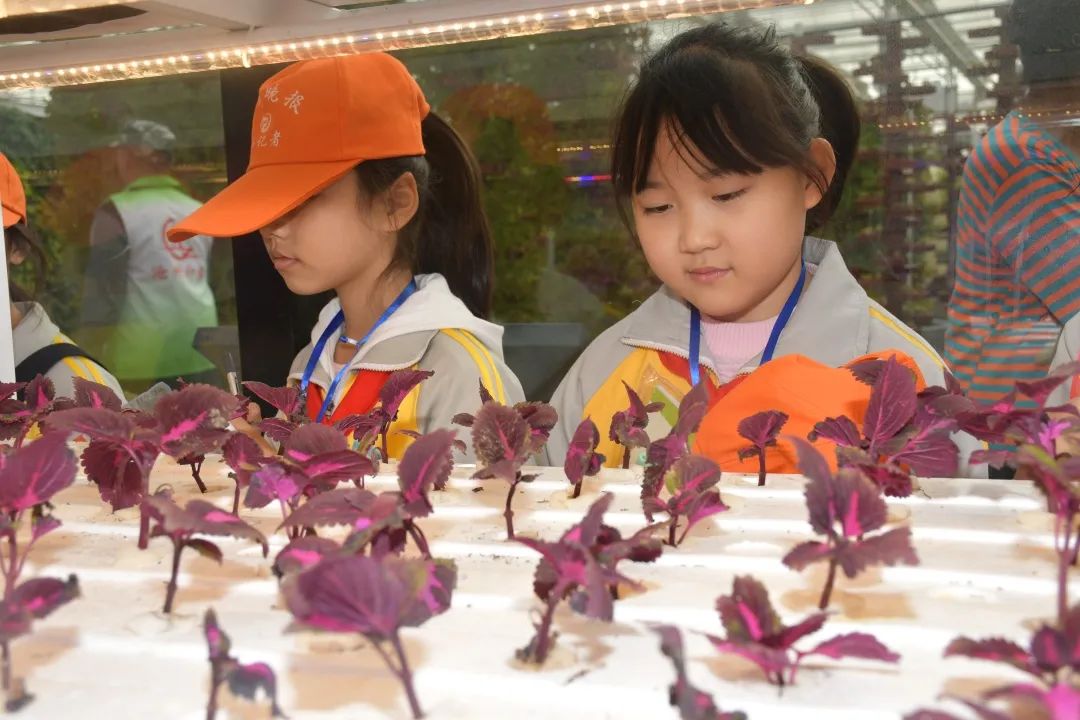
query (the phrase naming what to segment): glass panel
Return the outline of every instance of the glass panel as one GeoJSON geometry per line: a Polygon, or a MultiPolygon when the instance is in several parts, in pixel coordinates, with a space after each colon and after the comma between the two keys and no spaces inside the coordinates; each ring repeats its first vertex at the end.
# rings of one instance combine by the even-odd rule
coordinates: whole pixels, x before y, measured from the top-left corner
{"type": "MultiPolygon", "coordinates": [[[[230,242],[200,238],[177,245],[164,242],[164,230],[226,184],[220,94],[216,73],[147,80],[0,94],[0,148],[18,167],[29,197],[29,222],[41,239],[47,265],[39,285],[36,275],[41,263],[27,262],[12,266],[12,280],[34,297],[58,328],[116,376],[128,395],[138,394],[160,379],[175,384],[177,377],[224,386],[224,372],[239,367],[230,242]]],[[[16,360],[35,348],[16,348],[16,360]]]]}

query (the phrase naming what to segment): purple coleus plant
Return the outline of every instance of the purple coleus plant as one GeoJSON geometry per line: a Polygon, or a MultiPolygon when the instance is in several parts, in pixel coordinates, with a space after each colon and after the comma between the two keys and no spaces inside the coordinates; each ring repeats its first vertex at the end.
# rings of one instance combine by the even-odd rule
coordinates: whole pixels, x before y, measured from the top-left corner
{"type": "MultiPolygon", "coordinates": [[[[359,482],[361,478],[375,472],[371,459],[349,449],[345,436],[335,428],[317,424],[307,424],[296,429],[283,444],[281,454],[273,457],[264,457],[250,474],[243,503],[248,508],[262,508],[276,501],[280,505],[283,521],[298,508],[304,500],[333,489],[341,482],[359,482]]],[[[289,538],[299,537],[303,528],[289,527],[289,538]]]]}
{"type": "Polygon", "coordinates": [[[535,595],[546,604],[540,622],[535,625],[535,636],[517,654],[519,660],[541,664],[545,661],[554,641],[552,626],[555,610],[562,600],[569,599],[571,609],[588,617],[609,622],[613,619],[614,606],[621,584],[636,589],[642,588],[638,583],[619,572],[618,563],[624,560],[635,562],[652,562],[662,554],[662,543],[653,536],[663,525],[650,525],[624,540],[617,530],[603,523],[603,514],[609,509],[614,497],[611,493],[605,493],[590,506],[581,522],[567,530],[557,543],[520,537],[515,540],[539,552],[542,557],[535,574],[533,587],[535,595]]]}
{"type": "Polygon", "coordinates": [[[762,670],[769,682],[781,687],[795,683],[797,672],[804,659],[815,655],[836,659],[851,657],[894,663],[900,658],[870,634],[856,632],[835,636],[804,652],[794,647],[801,639],[820,630],[826,622],[828,614],[822,611],[809,616],[794,625],[784,625],[775,611],[765,586],[753,577],[743,576],[735,578],[731,595],[719,597],[715,604],[726,632],[725,638],[707,636],[716,649],[723,653],[735,654],[752,662],[762,670]]]}
{"type": "Polygon", "coordinates": [[[1054,530],[1055,551],[1058,557],[1057,596],[1057,612],[1059,623],[1064,623],[1068,609],[1068,581],[1069,567],[1080,551],[1080,534],[1077,530],[1077,518],[1080,513],[1080,485],[1076,482],[1080,477],[1080,457],[1056,457],[1053,452],[1038,444],[1020,445],[1015,454],[1015,462],[1026,477],[1032,477],[1047,498],[1049,511],[1055,515],[1054,530]]]}
{"type": "Polygon", "coordinates": [[[727,510],[716,487],[721,479],[722,473],[718,465],[710,459],[695,455],[685,455],[676,461],[665,478],[665,485],[670,497],[664,502],[658,496],[645,498],[646,512],[651,516],[661,512],[668,513],[668,545],[675,546],[681,544],[692,527],[708,517],[727,510]],[[680,518],[685,518],[685,525],[681,535],[677,535],[680,518]]]}
{"type": "Polygon", "coordinates": [[[296,429],[309,422],[299,388],[294,386],[274,387],[255,381],[248,381],[243,383],[244,388],[278,411],[280,416],[261,420],[257,428],[266,436],[279,443],[284,443],[296,429]]]}
{"type": "Polygon", "coordinates": [[[298,528],[343,525],[351,527],[351,534],[341,546],[306,542],[309,538],[298,538],[285,547],[275,561],[275,568],[282,571],[311,564],[320,557],[341,550],[349,554],[362,554],[370,546],[373,555],[403,552],[407,536],[411,537],[424,557],[430,558],[431,554],[426,538],[417,521],[431,514],[433,510],[429,495],[433,488],[445,484],[453,468],[454,431],[438,430],[419,438],[407,448],[398,467],[399,491],[377,494],[358,488],[340,488],[317,495],[295,510],[282,524],[287,528],[298,528]]]}
{"type": "Polygon", "coordinates": [[[423,382],[433,376],[433,371],[414,370],[406,369],[392,372],[380,390],[378,405],[368,413],[343,419],[338,425],[338,429],[352,435],[364,445],[364,436],[371,438],[378,437],[381,442],[381,459],[388,459],[388,442],[389,428],[397,419],[401,404],[413,390],[423,382]]]}
{"type": "Polygon", "coordinates": [[[738,455],[741,461],[756,456],[759,460],[759,467],[758,486],[764,486],[766,479],[766,453],[768,448],[776,446],[779,433],[789,420],[789,416],[782,412],[773,410],[761,412],[740,421],[737,430],[739,435],[750,442],[750,445],[739,450],[738,455]]]}
{"type": "MultiPolygon", "coordinates": [[[[1073,720],[1080,716],[1080,689],[1075,685],[1080,676],[1080,603],[1071,607],[1057,626],[1043,625],[1033,635],[1027,648],[1005,638],[997,637],[976,640],[961,636],[955,639],[947,646],[944,655],[948,657],[964,657],[1006,664],[1026,673],[1032,678],[1032,682],[1011,684],[990,690],[982,698],[986,704],[961,700],[980,718],[1008,718],[989,706],[995,702],[1027,699],[1042,706],[1050,720],[1073,720]]],[[[955,720],[955,716],[938,710],[922,710],[907,716],[907,720],[955,720]]]]}
{"type": "Polygon", "coordinates": [[[828,574],[819,604],[820,610],[828,607],[838,567],[850,578],[872,565],[918,564],[919,560],[911,544],[911,528],[904,526],[873,535],[886,523],[887,507],[878,488],[854,468],[842,468],[834,474],[822,455],[808,442],[799,438],[791,438],[798,452],[800,471],[809,479],[804,492],[811,526],[816,533],[825,537],[825,541],[810,541],[797,545],[782,559],[785,565],[799,572],[815,562],[828,561],[828,574]]]}
{"type": "MultiPolygon", "coordinates": [[[[149,474],[159,455],[164,452],[181,462],[190,461],[202,454],[223,445],[230,434],[228,426],[237,402],[235,397],[219,389],[205,385],[188,385],[160,398],[151,414],[128,410],[120,411],[106,401],[88,406],[54,412],[44,421],[47,427],[86,436],[91,440],[82,453],[82,465],[89,479],[97,485],[102,498],[115,510],[142,505],[142,500],[149,495],[149,474]]],[[[145,550],[149,537],[149,518],[144,511],[141,516],[138,547],[145,550]]]]}
{"type": "Polygon", "coordinates": [[[605,456],[596,450],[600,440],[599,430],[589,417],[580,423],[573,436],[569,445],[564,463],[564,471],[573,488],[572,497],[577,499],[580,495],[584,478],[596,476],[600,471],[605,461],[605,456]]]}
{"type": "Polygon", "coordinates": [[[686,669],[686,658],[682,636],[678,628],[670,625],[654,625],[651,629],[661,638],[661,652],[672,661],[676,674],[676,680],[669,688],[669,701],[672,706],[678,708],[681,720],[746,720],[746,714],[742,712],[722,712],[717,708],[712,696],[690,684],[686,669]]]}
{"type": "Polygon", "coordinates": [[[624,447],[622,465],[623,469],[629,468],[631,454],[634,448],[645,448],[649,446],[650,440],[646,431],[649,421],[649,415],[663,409],[663,402],[656,402],[645,404],[637,393],[624,381],[623,383],[628,395],[629,405],[626,409],[615,413],[612,418],[609,430],[609,439],[624,447]]]}
{"type": "Polygon", "coordinates": [[[471,426],[474,451],[478,468],[473,477],[479,479],[502,479],[510,484],[505,504],[504,515],[508,539],[515,538],[514,532],[512,502],[519,484],[530,482],[536,478],[536,474],[522,474],[522,468],[535,451],[539,449],[533,428],[517,408],[505,406],[493,401],[487,401],[475,416],[457,416],[454,423],[471,426]]]}
{"type": "Polygon", "coordinates": [[[264,558],[268,552],[267,540],[259,531],[236,516],[220,509],[211,503],[198,499],[189,501],[183,509],[174,502],[169,488],[163,488],[143,501],[145,513],[154,521],[150,537],[167,537],[173,545],[172,567],[162,613],[171,614],[176,592],[181,556],[184,549],[189,547],[203,556],[220,564],[224,558],[222,552],[216,544],[199,536],[228,536],[249,540],[261,545],[264,558]]]}
{"type": "MultiPolygon", "coordinates": [[[[512,408],[522,419],[529,430],[525,444],[526,461],[541,451],[549,440],[552,431],[558,422],[558,415],[554,408],[548,404],[540,402],[518,402],[512,408]]],[[[477,416],[467,413],[460,413],[452,418],[452,423],[469,428],[473,428],[477,416]]],[[[481,381],[480,386],[481,409],[490,404],[498,404],[481,381]]]]}
{"type": "Polygon", "coordinates": [[[233,694],[255,701],[260,691],[270,700],[272,717],[285,717],[277,702],[277,683],[275,675],[270,666],[263,662],[243,664],[231,655],[231,642],[229,637],[219,625],[214,609],[208,608],[204,617],[204,633],[207,643],[211,671],[210,690],[206,715],[207,720],[214,720],[217,714],[218,704],[218,694],[222,685],[226,685],[233,694]]]}
{"type": "Polygon", "coordinates": [[[55,494],[73,483],[77,472],[76,458],[66,444],[67,436],[62,433],[48,433],[25,447],[0,451],[0,570],[3,574],[4,592],[0,607],[0,673],[8,711],[14,711],[31,700],[22,683],[13,683],[10,645],[13,640],[30,632],[34,620],[43,618],[80,595],[76,576],[71,575],[65,580],[53,578],[36,578],[20,583],[30,551],[41,538],[60,527],[61,521],[48,513],[48,503],[55,494]],[[18,529],[30,518],[30,536],[24,547],[20,547],[18,529]]]}
{"type": "Polygon", "coordinates": [[[448,562],[386,556],[379,558],[364,556],[333,556],[323,560],[306,570],[287,578],[283,588],[288,609],[299,622],[311,628],[324,631],[363,634],[369,641],[404,688],[414,718],[423,716],[414,686],[413,674],[399,634],[403,627],[417,627],[449,608],[457,576],[456,567],[448,562]]]}
{"type": "Polygon", "coordinates": [[[708,410],[709,397],[707,383],[703,381],[689,391],[683,398],[680,404],[675,425],[666,437],[650,443],[648,447],[642,485],[641,498],[646,521],[652,522],[654,504],[650,499],[658,498],[668,473],[679,459],[689,453],[691,437],[698,429],[708,410]]]}
{"type": "Polygon", "coordinates": [[[67,398],[56,398],[53,382],[41,374],[28,383],[0,383],[0,394],[4,399],[0,401],[0,440],[14,439],[14,447],[21,447],[33,429],[52,412],[76,406],[74,400],[67,398]],[[18,393],[18,397],[11,396],[18,393]]]}
{"type": "Polygon", "coordinates": [[[854,366],[852,371],[856,378],[871,385],[870,398],[861,428],[846,416],[829,418],[817,424],[809,436],[812,443],[821,437],[836,444],[840,465],[858,468],[890,496],[907,497],[912,491],[911,473],[926,477],[955,477],[959,468],[959,450],[950,435],[959,427],[954,413],[958,411],[958,394],[939,388],[930,388],[920,394],[917,390],[915,374],[891,356],[887,361],[873,360],[854,366]]]}

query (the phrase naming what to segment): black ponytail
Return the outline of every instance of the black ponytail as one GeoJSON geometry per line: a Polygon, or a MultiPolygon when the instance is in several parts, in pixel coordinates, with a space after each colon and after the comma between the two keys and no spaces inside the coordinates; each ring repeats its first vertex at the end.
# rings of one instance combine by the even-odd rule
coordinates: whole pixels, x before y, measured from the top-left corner
{"type": "Polygon", "coordinates": [[[708,168],[740,174],[757,174],[770,167],[794,167],[804,173],[820,190],[824,199],[807,214],[807,232],[821,228],[837,205],[858,145],[859,121],[854,98],[845,81],[821,59],[795,57],[776,37],[775,28],[739,27],[713,22],[679,34],[644,62],[617,115],[612,151],[612,175],[618,208],[625,223],[633,230],[628,200],[645,187],[660,130],[670,127],[678,152],[708,168]],[[822,136],[832,144],[837,157],[837,172],[830,183],[808,153],[811,141],[822,136]]]}
{"type": "Polygon", "coordinates": [[[481,200],[482,179],[477,161],[461,137],[444,120],[430,112],[422,122],[421,129],[426,155],[372,160],[360,164],[355,168],[362,187],[371,197],[385,191],[406,171],[415,177],[419,193],[419,207],[414,217],[400,232],[392,267],[408,267],[414,274],[439,273],[444,276],[451,290],[475,315],[487,318],[491,312],[494,264],[491,231],[481,200]]]}
{"type": "Polygon", "coordinates": [[[839,204],[846,180],[857,155],[861,128],[858,106],[850,86],[834,67],[822,59],[810,56],[799,57],[807,83],[820,111],[820,135],[832,145],[836,159],[836,169],[828,189],[820,203],[807,213],[807,233],[817,230],[825,225],[839,204]]]}
{"type": "Polygon", "coordinates": [[[42,241],[35,231],[25,221],[4,229],[7,247],[8,257],[13,253],[17,252],[33,262],[34,269],[33,274],[34,282],[33,289],[29,291],[10,279],[10,267],[9,270],[9,297],[12,302],[23,302],[32,301],[40,292],[44,284],[48,265],[47,258],[42,241]]]}

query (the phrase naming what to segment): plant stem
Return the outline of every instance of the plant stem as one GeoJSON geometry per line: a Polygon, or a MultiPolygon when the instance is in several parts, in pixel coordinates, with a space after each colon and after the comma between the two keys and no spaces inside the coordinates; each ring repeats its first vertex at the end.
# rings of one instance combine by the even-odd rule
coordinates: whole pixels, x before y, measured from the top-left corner
{"type": "Polygon", "coordinates": [[[678,516],[674,516],[669,519],[669,524],[668,545],[675,547],[676,545],[676,534],[678,523],[678,516]]]}
{"type": "Polygon", "coordinates": [[[554,613],[562,593],[563,586],[561,584],[549,592],[549,600],[540,624],[537,628],[537,639],[534,649],[534,656],[536,664],[540,665],[544,663],[550,651],[552,642],[551,635],[551,629],[554,613]]]}
{"type": "Polygon", "coordinates": [[[149,535],[150,517],[144,506],[140,504],[140,525],[138,543],[138,549],[145,550],[148,546],[149,535]]]}
{"type": "Polygon", "coordinates": [[[412,519],[406,521],[406,527],[407,531],[413,538],[416,543],[419,550],[426,559],[433,559],[425,536],[422,530],[412,519]]]}
{"type": "Polygon", "coordinates": [[[1064,630],[1065,620],[1068,614],[1068,572],[1072,559],[1072,528],[1074,519],[1071,513],[1063,518],[1059,518],[1059,524],[1064,526],[1059,528],[1059,536],[1062,532],[1065,534],[1058,550],[1058,582],[1057,595],[1058,627],[1064,630]]]}
{"type": "Polygon", "coordinates": [[[384,462],[389,460],[388,451],[388,438],[389,422],[383,428],[381,433],[381,445],[382,459],[384,462]]]}
{"type": "Polygon", "coordinates": [[[205,494],[207,492],[207,488],[201,478],[200,472],[203,464],[202,460],[190,463],[191,471],[193,477],[201,493],[205,494]]]}
{"type": "Polygon", "coordinates": [[[624,449],[622,464],[622,469],[629,469],[630,457],[631,449],[628,445],[624,449]]]}
{"type": "Polygon", "coordinates": [[[833,589],[838,565],[835,555],[830,557],[829,562],[829,566],[827,578],[819,604],[819,609],[824,610],[828,607],[833,589]]]}
{"type": "Polygon", "coordinates": [[[505,504],[504,517],[506,521],[507,536],[511,541],[515,536],[513,522],[513,512],[511,507],[516,488],[520,480],[520,474],[511,483],[505,504]]]}
{"type": "Polygon", "coordinates": [[[8,537],[8,549],[9,555],[5,575],[5,584],[3,594],[4,600],[7,600],[10,594],[14,589],[17,582],[21,564],[19,561],[17,537],[13,527],[8,537]]]}
{"type": "Polygon", "coordinates": [[[759,471],[758,486],[761,487],[765,485],[766,479],[766,473],[765,450],[764,448],[759,448],[759,471]]]}
{"type": "Polygon", "coordinates": [[[424,716],[418,701],[413,684],[412,673],[398,633],[394,632],[390,637],[390,641],[398,657],[400,669],[398,673],[400,679],[404,687],[412,713],[414,718],[418,719],[424,716]]]}
{"type": "MultiPolygon", "coordinates": [[[[2,687],[6,697],[10,693],[11,689],[12,679],[10,647],[10,641],[5,640],[0,643],[0,664],[2,664],[2,687]]],[[[10,697],[8,701],[10,704],[10,697]]]]}
{"type": "Polygon", "coordinates": [[[167,591],[163,611],[166,614],[171,614],[174,599],[177,588],[177,583],[181,552],[184,546],[183,541],[174,541],[174,547],[171,576],[167,587],[167,591]]]}
{"type": "Polygon", "coordinates": [[[239,507],[241,491],[240,483],[239,479],[234,476],[235,485],[232,514],[238,516],[239,507]]]}
{"type": "Polygon", "coordinates": [[[583,482],[575,483],[571,498],[574,499],[579,498],[581,493],[583,482]]]}
{"type": "Polygon", "coordinates": [[[218,662],[211,660],[211,685],[206,714],[206,720],[215,720],[217,711],[218,697],[221,681],[218,662]]]}

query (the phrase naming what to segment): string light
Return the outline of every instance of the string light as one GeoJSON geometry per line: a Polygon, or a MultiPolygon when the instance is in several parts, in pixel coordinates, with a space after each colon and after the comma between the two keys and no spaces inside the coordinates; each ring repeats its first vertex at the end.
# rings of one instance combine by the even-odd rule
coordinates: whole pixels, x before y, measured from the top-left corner
{"type": "Polygon", "coordinates": [[[618,25],[692,14],[710,14],[732,10],[736,4],[739,10],[805,3],[810,4],[815,0],[742,0],[735,4],[728,0],[639,0],[616,5],[611,4],[553,8],[513,17],[500,15],[463,18],[432,27],[384,27],[366,31],[363,37],[332,35],[264,44],[257,47],[244,46],[130,59],[86,66],[54,67],[0,73],[0,89],[27,88],[83,84],[241,67],[363,52],[443,45],[537,34],[562,30],[618,25]]]}

